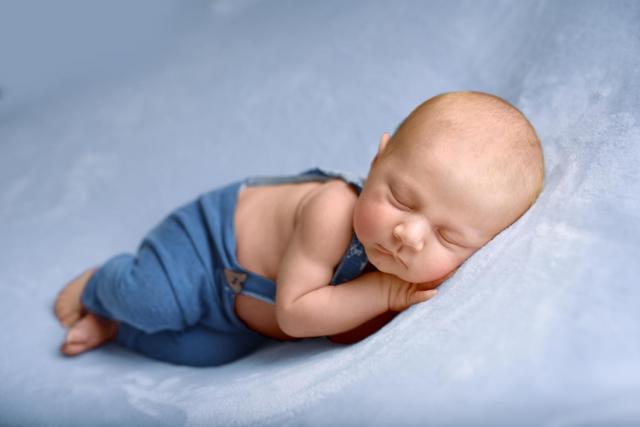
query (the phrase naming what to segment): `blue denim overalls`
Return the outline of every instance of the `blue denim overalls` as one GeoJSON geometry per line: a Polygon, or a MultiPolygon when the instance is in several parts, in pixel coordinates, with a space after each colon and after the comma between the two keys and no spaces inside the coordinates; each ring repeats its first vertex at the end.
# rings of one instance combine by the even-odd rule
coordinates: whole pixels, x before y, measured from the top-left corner
{"type": "MultiPolygon", "coordinates": [[[[274,282],[240,267],[236,258],[234,215],[239,191],[245,186],[264,185],[340,179],[353,185],[359,193],[364,181],[345,174],[312,169],[298,175],[270,177],[251,177],[201,195],[195,200],[175,210],[147,234],[138,248],[138,255],[120,254],[110,259],[98,269],[88,282],[82,296],[82,303],[90,312],[120,322],[116,342],[152,358],[172,363],[196,366],[215,366],[235,360],[251,352],[272,339],[250,329],[236,316],[234,309],[235,296],[240,293],[274,304],[276,286],[274,282]]],[[[364,249],[354,234],[350,245],[338,266],[331,281],[335,285],[351,280],[362,273],[368,262],[364,249]]]]}

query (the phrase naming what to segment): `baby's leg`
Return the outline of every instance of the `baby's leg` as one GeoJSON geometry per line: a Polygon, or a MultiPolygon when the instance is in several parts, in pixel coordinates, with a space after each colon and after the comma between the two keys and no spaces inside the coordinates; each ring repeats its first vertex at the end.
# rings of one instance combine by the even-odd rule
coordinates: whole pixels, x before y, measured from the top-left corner
{"type": "Polygon", "coordinates": [[[164,331],[151,334],[147,334],[121,322],[118,326],[116,341],[124,346],[152,358],[169,363],[193,366],[217,366],[234,361],[252,352],[270,339],[257,333],[241,331],[233,332],[222,332],[199,326],[190,327],[182,331],[164,331]]]}
{"type": "Polygon", "coordinates": [[[190,294],[197,292],[191,290],[192,282],[186,279],[177,283],[175,287],[154,250],[144,244],[136,256],[122,254],[111,258],[89,279],[81,297],[82,305],[86,310],[102,317],[131,325],[137,329],[149,333],[167,330],[179,331],[196,323],[202,315],[201,306],[194,304],[189,311],[182,308],[177,296],[178,291],[190,294]]]}
{"type": "Polygon", "coordinates": [[[191,204],[193,212],[182,209],[169,216],[148,233],[140,245],[136,255],[122,254],[112,257],[97,270],[86,283],[81,298],[82,304],[87,311],[131,326],[148,334],[169,330],[178,331],[198,324],[208,311],[219,312],[220,291],[214,286],[210,250],[196,247],[196,242],[205,245],[209,242],[205,231],[192,231],[202,229],[204,225],[192,223],[199,221],[200,215],[196,205],[191,204]]]}
{"type": "MultiPolygon", "coordinates": [[[[180,333],[169,333],[190,328],[203,321],[211,323],[224,320],[225,313],[220,309],[222,289],[214,285],[211,241],[198,204],[192,203],[169,216],[151,231],[142,242],[136,255],[122,254],[111,258],[92,274],[87,273],[71,283],[61,294],[56,303],[56,313],[63,324],[71,325],[77,322],[78,327],[70,331],[63,349],[66,354],[76,354],[96,346],[113,336],[115,329],[113,325],[118,321],[118,329],[123,329],[123,324],[142,335],[131,347],[145,353],[148,347],[160,343],[177,351],[181,348],[192,348],[191,344],[185,346],[182,342],[195,340],[203,343],[202,348],[206,352],[204,333],[186,334],[190,338],[182,339],[180,333]],[[111,319],[115,323],[100,323],[100,318],[111,319]],[[168,332],[160,335],[161,339],[146,338],[162,332],[168,332]],[[90,313],[83,318],[84,310],[90,313]]],[[[236,356],[244,347],[236,347],[243,339],[229,339],[229,352],[236,356]]],[[[206,364],[220,364],[221,358],[206,364]]],[[[178,360],[174,363],[193,364],[178,360]]],[[[223,342],[225,338],[217,340],[223,342]]]]}
{"type": "Polygon", "coordinates": [[[59,292],[54,305],[55,314],[61,324],[66,327],[70,327],[83,316],[85,312],[81,302],[81,295],[88,281],[96,269],[92,268],[87,270],[77,277],[72,280],[59,292]]]}

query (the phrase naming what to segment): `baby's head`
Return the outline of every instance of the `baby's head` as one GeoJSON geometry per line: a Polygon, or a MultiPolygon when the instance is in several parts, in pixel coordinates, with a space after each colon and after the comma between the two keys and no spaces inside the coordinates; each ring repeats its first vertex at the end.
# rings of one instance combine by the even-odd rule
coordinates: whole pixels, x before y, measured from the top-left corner
{"type": "Polygon", "coordinates": [[[378,270],[395,275],[409,282],[429,282],[446,276],[496,235],[518,219],[534,202],[542,190],[544,177],[543,154],[536,132],[524,115],[509,103],[495,96],[476,92],[456,92],[443,94],[430,99],[419,106],[402,122],[392,137],[385,133],[381,138],[378,152],[373,161],[364,187],[355,207],[353,224],[356,235],[363,245],[370,261],[378,270]]]}

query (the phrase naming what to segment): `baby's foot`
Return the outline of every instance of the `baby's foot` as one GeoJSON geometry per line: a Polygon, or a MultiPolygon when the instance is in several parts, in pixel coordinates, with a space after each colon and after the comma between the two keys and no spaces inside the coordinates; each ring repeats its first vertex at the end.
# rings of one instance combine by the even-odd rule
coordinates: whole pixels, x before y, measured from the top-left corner
{"type": "Polygon", "coordinates": [[[91,313],[88,313],[73,325],[68,332],[65,341],[61,347],[61,352],[66,355],[70,356],[74,356],[99,346],[105,343],[115,337],[117,330],[117,322],[99,317],[91,313]]]}
{"type": "Polygon", "coordinates": [[[61,290],[56,299],[54,309],[57,318],[63,326],[68,327],[72,325],[85,314],[81,301],[81,295],[89,279],[97,269],[93,268],[86,271],[71,281],[61,290]]]}

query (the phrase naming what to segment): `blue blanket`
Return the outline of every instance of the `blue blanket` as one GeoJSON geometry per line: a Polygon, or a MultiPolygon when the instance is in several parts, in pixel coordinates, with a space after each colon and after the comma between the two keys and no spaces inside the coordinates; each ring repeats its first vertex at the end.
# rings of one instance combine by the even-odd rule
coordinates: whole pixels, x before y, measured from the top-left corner
{"type": "MultiPolygon", "coordinates": [[[[84,27],[64,14],[39,33],[42,42],[61,39],[61,44],[23,46],[25,37],[0,32],[0,163],[0,322],[6,343],[0,359],[0,425],[59,426],[114,425],[222,426],[239,425],[506,425],[640,425],[640,120],[640,2],[509,2],[333,1],[319,2],[222,0],[206,2],[145,2],[146,10],[127,10],[126,2],[111,3],[110,25],[99,26],[100,16],[86,14],[84,27]],[[443,91],[470,89],[496,93],[521,108],[537,128],[545,149],[546,187],[534,209],[466,262],[434,299],[403,312],[379,332],[351,347],[318,339],[272,345],[230,365],[204,369],[173,366],[146,359],[112,344],[70,360],[57,352],[65,333],[52,314],[51,304],[63,284],[84,269],[123,251],[134,251],[141,237],[172,209],[217,186],[248,175],[295,173],[316,166],[364,175],[383,132],[390,131],[421,101],[443,91]],[[66,59],[42,65],[19,61],[26,56],[66,59]],[[130,37],[118,33],[118,19],[129,21],[130,37]],[[90,50],[94,42],[104,55],[84,55],[78,45],[90,50]],[[1,72],[22,65],[10,79],[1,72]],[[54,39],[65,27],[73,36],[54,39]]],[[[25,16],[14,28],[35,28],[25,16]]],[[[78,6],[69,1],[56,3],[61,8],[78,6]]],[[[0,6],[0,16],[8,17],[7,4],[0,6]]]]}

